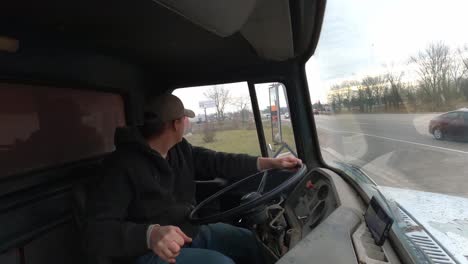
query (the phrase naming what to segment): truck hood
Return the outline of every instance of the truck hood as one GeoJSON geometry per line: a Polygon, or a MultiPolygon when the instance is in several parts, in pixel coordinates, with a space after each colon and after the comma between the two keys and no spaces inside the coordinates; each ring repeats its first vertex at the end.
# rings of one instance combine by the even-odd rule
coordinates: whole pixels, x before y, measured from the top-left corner
{"type": "Polygon", "coordinates": [[[401,207],[429,233],[443,247],[460,263],[468,263],[468,199],[466,198],[428,192],[419,191],[396,188],[379,186],[380,191],[387,199],[395,201],[401,207]]]}

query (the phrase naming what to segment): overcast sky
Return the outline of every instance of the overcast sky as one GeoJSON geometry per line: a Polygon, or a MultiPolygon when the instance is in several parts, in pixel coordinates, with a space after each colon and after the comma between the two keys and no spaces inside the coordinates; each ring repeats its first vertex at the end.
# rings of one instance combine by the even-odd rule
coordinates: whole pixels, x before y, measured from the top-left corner
{"type": "MultiPolygon", "coordinates": [[[[432,42],[442,41],[454,49],[468,44],[468,0],[329,0],[327,3],[324,22],[318,46],[315,54],[306,65],[306,71],[312,102],[326,102],[327,95],[330,86],[345,80],[360,79],[367,75],[381,74],[386,71],[384,65],[397,70],[407,70],[408,66],[407,62],[409,57],[416,54],[432,42]]],[[[198,106],[199,101],[208,100],[203,94],[206,89],[181,90],[174,93],[183,99],[185,105],[199,114],[204,112],[198,106]]],[[[233,97],[249,97],[247,83],[226,84],[233,97]]],[[[268,103],[268,84],[257,90],[261,110],[265,108],[268,103]]],[[[404,76],[410,79],[415,77],[408,73],[404,76]]],[[[285,105],[284,96],[281,101],[281,106],[285,105]]],[[[236,107],[230,106],[227,110],[232,111],[236,107]]],[[[208,113],[213,113],[215,109],[209,109],[208,113]]]]}
{"type": "Polygon", "coordinates": [[[468,35],[466,31],[468,27],[468,0],[446,0],[440,1],[426,0],[331,0],[327,4],[325,17],[321,35],[316,53],[306,65],[309,86],[312,101],[325,100],[330,85],[344,80],[359,79],[366,75],[380,74],[384,71],[384,64],[400,69],[407,67],[407,61],[410,56],[425,48],[431,42],[442,41],[453,48],[459,47],[468,44],[468,35]]]}
{"type": "MultiPolygon", "coordinates": [[[[174,90],[174,95],[178,96],[183,102],[185,107],[194,111],[198,115],[204,115],[204,109],[199,107],[199,102],[209,100],[204,94],[213,87],[211,86],[205,86],[193,88],[193,87],[174,90]]],[[[224,84],[223,87],[229,91],[232,103],[226,106],[225,112],[234,112],[239,110],[238,106],[234,102],[241,97],[249,102],[248,108],[251,109],[250,98],[247,82],[241,82],[237,83],[224,84]]],[[[255,84],[255,86],[260,110],[269,107],[269,88],[272,83],[255,84]]],[[[285,94],[281,86],[279,89],[280,107],[286,106],[286,101],[285,94]]],[[[207,114],[215,113],[215,108],[207,108],[207,114]]]]}

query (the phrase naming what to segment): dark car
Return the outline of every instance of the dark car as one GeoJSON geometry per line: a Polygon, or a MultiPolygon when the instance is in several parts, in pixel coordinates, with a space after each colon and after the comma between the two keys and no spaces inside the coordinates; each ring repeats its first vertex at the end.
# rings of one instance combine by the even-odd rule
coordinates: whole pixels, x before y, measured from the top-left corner
{"type": "Polygon", "coordinates": [[[433,135],[435,139],[440,140],[445,139],[443,138],[461,139],[465,140],[468,139],[468,108],[463,108],[456,111],[449,112],[438,116],[430,121],[429,128],[429,132],[433,135]]]}

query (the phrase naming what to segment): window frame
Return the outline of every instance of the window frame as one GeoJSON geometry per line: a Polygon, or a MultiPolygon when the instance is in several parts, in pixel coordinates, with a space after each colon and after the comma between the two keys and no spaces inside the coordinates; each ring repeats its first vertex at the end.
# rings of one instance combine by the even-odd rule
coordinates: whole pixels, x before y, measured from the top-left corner
{"type": "Polygon", "coordinates": [[[260,153],[262,157],[268,157],[268,152],[266,144],[265,137],[263,131],[263,126],[258,116],[260,116],[260,111],[258,105],[258,100],[257,95],[255,91],[255,85],[252,81],[242,80],[228,80],[224,82],[211,82],[197,83],[192,85],[188,84],[184,86],[178,86],[174,88],[169,89],[167,92],[173,94],[175,90],[200,87],[204,86],[208,86],[223,85],[235,83],[246,83],[250,101],[254,118],[257,135],[259,146],[260,153]]]}
{"type": "Polygon", "coordinates": [[[255,84],[273,83],[277,82],[282,84],[285,88],[285,96],[288,103],[289,113],[289,117],[291,121],[291,126],[293,130],[294,136],[294,144],[296,148],[297,155],[301,158],[301,153],[298,147],[298,141],[297,139],[298,135],[294,126],[295,126],[291,112],[290,105],[289,92],[287,83],[286,79],[280,78],[255,78],[253,79],[249,78],[248,80],[242,79],[244,80],[231,79],[221,82],[222,81],[211,82],[195,83],[191,84],[187,83],[182,86],[173,87],[167,91],[172,94],[175,90],[193,87],[216,85],[222,85],[232,83],[243,82],[247,83],[252,109],[253,114],[256,127],[258,140],[261,154],[262,157],[269,157],[267,144],[262,122],[260,109],[259,107],[257,94],[255,90],[255,84]]]}
{"type": "MultiPolygon", "coordinates": [[[[291,112],[288,87],[285,80],[274,80],[268,79],[270,80],[265,80],[253,82],[249,81],[249,88],[251,93],[255,94],[255,98],[257,99],[257,96],[255,86],[256,85],[262,84],[279,83],[283,86],[285,94],[284,94],[286,102],[288,108],[289,118],[291,121],[291,127],[293,131],[294,141],[294,146],[296,149],[297,157],[302,157],[299,151],[297,138],[298,135],[296,131],[294,121],[291,115],[291,112]],[[252,86],[250,89],[250,85],[252,86]]],[[[261,131],[258,131],[259,136],[259,142],[261,142],[264,144],[261,146],[262,152],[262,157],[269,157],[269,153],[268,149],[262,121],[260,109],[258,103],[258,99],[256,102],[256,106],[258,113],[255,117],[256,122],[259,122],[260,124],[261,131]],[[262,139],[260,139],[261,135],[262,139]]],[[[280,153],[280,155],[282,154],[284,153],[280,153]]],[[[253,107],[253,102],[252,105],[253,107]]]]}
{"type": "Polygon", "coordinates": [[[268,148],[267,150],[266,140],[264,132],[262,120],[261,119],[261,115],[258,102],[257,94],[255,88],[255,83],[248,81],[248,85],[251,102],[254,118],[256,125],[258,139],[260,146],[261,153],[263,157],[268,157],[268,148]]]}
{"type": "MultiPolygon", "coordinates": [[[[65,179],[77,169],[83,167],[95,166],[111,153],[109,152],[59,164],[53,164],[27,171],[11,174],[0,178],[0,193],[5,195],[11,193],[40,184],[49,182],[55,180],[65,179]]],[[[38,80],[37,81],[12,79],[8,78],[0,78],[0,82],[15,85],[23,85],[34,86],[34,88],[39,90],[43,87],[47,87],[61,89],[69,89],[85,91],[90,91],[108,93],[120,96],[122,100],[125,126],[135,125],[138,121],[136,113],[137,109],[135,100],[136,98],[135,94],[129,90],[110,88],[105,86],[91,85],[85,82],[62,82],[38,80]]]]}
{"type": "MultiPolygon", "coordinates": [[[[298,64],[289,62],[277,67],[265,68],[265,71],[259,72],[254,76],[250,73],[238,73],[236,77],[220,78],[209,78],[202,81],[200,79],[196,80],[189,80],[179,83],[170,85],[166,92],[172,93],[175,89],[199,86],[214,85],[219,85],[227,83],[242,82],[247,82],[251,87],[258,83],[281,82],[286,88],[290,110],[290,117],[293,130],[297,154],[303,161],[308,166],[312,168],[321,167],[329,169],[351,180],[343,171],[327,164],[323,159],[319,144],[318,135],[312,109],[312,105],[310,102],[309,87],[307,83],[305,64],[305,60],[298,64]]],[[[256,115],[254,120],[259,120],[260,115],[256,115]]],[[[263,147],[267,149],[266,142],[263,147]]]]}
{"type": "Polygon", "coordinates": [[[460,117],[460,113],[458,112],[452,112],[444,114],[444,118],[445,118],[451,121],[454,120],[458,119],[460,117]]]}

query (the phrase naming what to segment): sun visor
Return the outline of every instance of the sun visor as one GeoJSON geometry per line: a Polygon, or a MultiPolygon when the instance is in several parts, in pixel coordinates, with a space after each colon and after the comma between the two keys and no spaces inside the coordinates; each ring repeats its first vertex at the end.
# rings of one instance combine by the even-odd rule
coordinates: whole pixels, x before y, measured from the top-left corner
{"type": "Polygon", "coordinates": [[[201,1],[187,0],[152,0],[155,2],[175,12],[201,27],[222,37],[229,36],[239,31],[246,22],[256,5],[256,0],[205,0],[201,1]]]}
{"type": "Polygon", "coordinates": [[[283,61],[294,57],[294,48],[291,18],[290,13],[289,0],[269,0],[267,1],[259,1],[254,11],[242,28],[241,33],[257,52],[259,56],[270,60],[283,61]]]}

